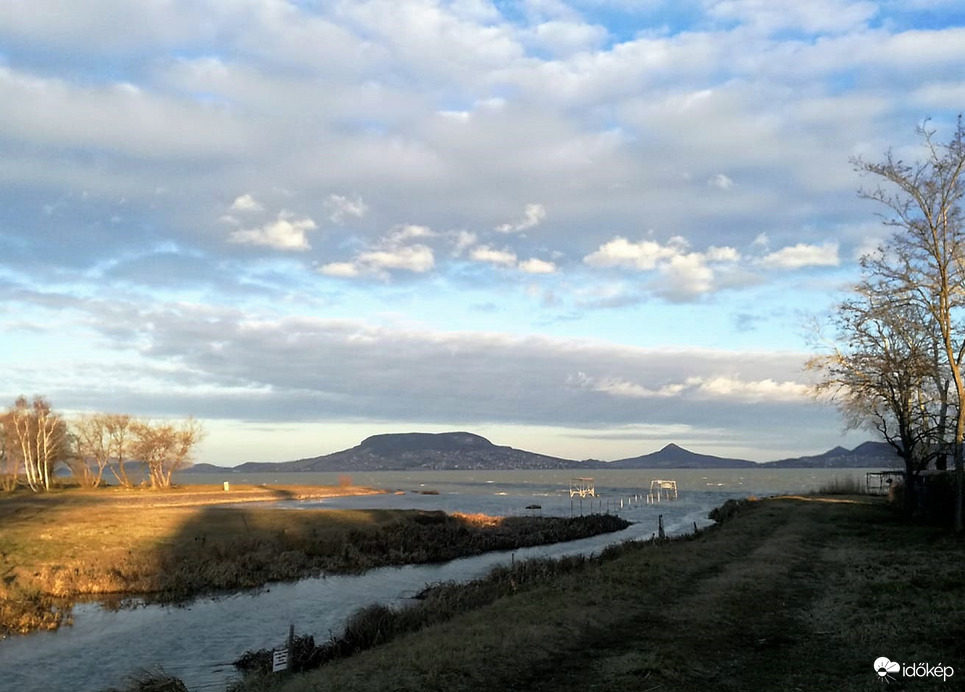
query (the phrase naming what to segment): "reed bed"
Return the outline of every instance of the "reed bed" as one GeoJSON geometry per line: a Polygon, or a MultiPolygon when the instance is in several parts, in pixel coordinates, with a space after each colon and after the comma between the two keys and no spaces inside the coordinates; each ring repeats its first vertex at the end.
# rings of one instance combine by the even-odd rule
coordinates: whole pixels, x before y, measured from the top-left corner
{"type": "Polygon", "coordinates": [[[820,486],[814,493],[818,495],[868,495],[866,485],[857,477],[852,476],[839,476],[834,478],[820,486]]]}

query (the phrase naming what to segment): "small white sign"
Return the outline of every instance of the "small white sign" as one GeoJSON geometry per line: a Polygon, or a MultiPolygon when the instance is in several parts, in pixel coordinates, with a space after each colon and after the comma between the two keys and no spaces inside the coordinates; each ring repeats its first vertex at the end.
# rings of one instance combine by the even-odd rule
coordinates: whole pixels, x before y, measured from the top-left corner
{"type": "Polygon", "coordinates": [[[273,659],[272,672],[280,672],[288,669],[288,652],[287,648],[273,650],[273,659]]]}

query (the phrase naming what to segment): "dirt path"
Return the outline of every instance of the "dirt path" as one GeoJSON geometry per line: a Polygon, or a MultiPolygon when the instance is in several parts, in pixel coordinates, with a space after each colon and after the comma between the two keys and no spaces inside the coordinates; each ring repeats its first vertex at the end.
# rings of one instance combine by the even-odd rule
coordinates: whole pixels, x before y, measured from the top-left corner
{"type": "MultiPolygon", "coordinates": [[[[963,582],[953,577],[965,563],[961,544],[945,533],[899,525],[878,506],[856,518],[853,505],[803,500],[770,504],[706,540],[698,560],[689,554],[689,564],[668,565],[676,575],[669,583],[640,595],[642,608],[620,618],[604,638],[590,633],[585,642],[540,669],[517,689],[646,690],[878,690],[882,683],[873,673],[872,662],[882,654],[906,660],[954,661],[965,678],[965,647],[961,639],[941,634],[944,628],[964,629],[959,616],[965,609],[963,582]],[[947,560],[934,550],[914,546],[916,534],[952,549],[947,560]],[[949,611],[933,610],[936,598],[944,599],[949,611]],[[880,602],[868,595],[881,593],[880,602]]],[[[906,689],[907,681],[894,680],[892,689],[906,689]]]]}
{"type": "Polygon", "coordinates": [[[814,539],[814,521],[809,512],[792,523],[786,513],[775,513],[755,531],[747,531],[725,542],[711,539],[700,560],[688,554],[684,559],[672,560],[673,579],[642,581],[640,599],[633,610],[609,625],[607,637],[592,632],[580,646],[540,669],[522,689],[641,690],[658,689],[672,679],[675,689],[771,689],[794,690],[793,679],[782,679],[780,688],[771,687],[774,672],[784,670],[793,678],[798,661],[786,661],[788,648],[807,635],[802,615],[816,592],[809,576],[821,551],[814,539]],[[768,670],[768,680],[755,680],[755,667],[768,670]]]}

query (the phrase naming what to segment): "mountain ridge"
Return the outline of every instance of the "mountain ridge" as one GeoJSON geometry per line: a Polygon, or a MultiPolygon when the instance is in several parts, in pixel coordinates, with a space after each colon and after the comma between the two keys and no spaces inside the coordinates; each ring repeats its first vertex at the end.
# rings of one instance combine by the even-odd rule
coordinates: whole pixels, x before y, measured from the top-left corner
{"type": "Polygon", "coordinates": [[[838,446],[820,454],[761,462],[696,453],[671,442],[655,452],[608,462],[595,459],[573,460],[495,444],[486,438],[470,432],[458,431],[439,433],[388,433],[369,436],[354,447],[319,456],[280,462],[246,462],[233,467],[219,467],[209,464],[197,464],[194,472],[209,472],[213,469],[241,472],[346,472],[426,470],[562,470],[641,469],[790,468],[854,468],[895,466],[898,459],[892,448],[884,442],[865,441],[851,450],[838,446]]]}

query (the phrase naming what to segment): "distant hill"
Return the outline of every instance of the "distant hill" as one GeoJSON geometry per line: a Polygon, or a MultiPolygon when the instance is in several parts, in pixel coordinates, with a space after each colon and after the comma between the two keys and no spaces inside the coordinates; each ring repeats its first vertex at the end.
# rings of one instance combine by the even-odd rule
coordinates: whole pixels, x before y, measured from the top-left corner
{"type": "Polygon", "coordinates": [[[725,458],[692,452],[672,443],[655,452],[632,458],[623,459],[609,463],[606,468],[635,469],[667,469],[672,468],[689,469],[734,468],[756,467],[760,464],[746,460],[725,458]]]}
{"type": "Polygon", "coordinates": [[[888,468],[902,464],[893,447],[884,442],[869,441],[859,445],[851,451],[839,446],[818,455],[798,457],[763,463],[762,466],[777,468],[870,468],[875,467],[888,468]]]}
{"type": "Polygon", "coordinates": [[[225,471],[225,467],[221,467],[213,464],[203,462],[195,464],[182,471],[186,471],[200,473],[219,473],[225,471]]]}
{"type": "Polygon", "coordinates": [[[299,471],[306,472],[416,470],[544,470],[594,467],[602,462],[584,463],[516,449],[508,446],[498,446],[481,436],[466,432],[443,433],[408,433],[375,435],[365,439],[356,447],[326,455],[287,462],[269,464],[249,462],[234,468],[239,471],[299,471]]]}
{"type": "Polygon", "coordinates": [[[229,470],[240,472],[347,472],[427,470],[517,470],[670,469],[783,468],[890,468],[899,465],[898,458],[890,446],[882,442],[865,442],[852,450],[836,447],[821,454],[760,463],[742,459],[720,457],[692,452],[672,443],[655,452],[611,462],[590,459],[582,461],[570,460],[494,444],[484,437],[468,432],[449,432],[445,433],[399,433],[375,435],[367,438],[355,447],[325,455],[285,462],[247,462],[230,469],[199,463],[186,472],[222,472],[229,470]]]}

